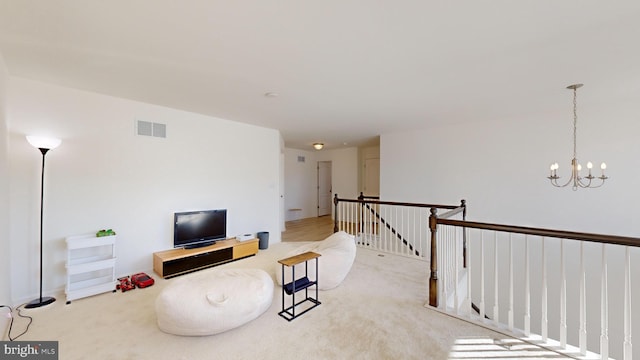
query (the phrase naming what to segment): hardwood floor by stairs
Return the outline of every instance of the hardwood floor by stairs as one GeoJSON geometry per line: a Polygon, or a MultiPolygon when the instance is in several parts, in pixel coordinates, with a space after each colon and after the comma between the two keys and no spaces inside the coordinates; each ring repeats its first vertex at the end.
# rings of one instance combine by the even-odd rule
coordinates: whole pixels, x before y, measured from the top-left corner
{"type": "Polygon", "coordinates": [[[286,229],[282,234],[282,242],[308,241],[319,241],[324,239],[333,233],[333,228],[334,224],[331,216],[321,216],[290,221],[285,223],[286,229]]]}

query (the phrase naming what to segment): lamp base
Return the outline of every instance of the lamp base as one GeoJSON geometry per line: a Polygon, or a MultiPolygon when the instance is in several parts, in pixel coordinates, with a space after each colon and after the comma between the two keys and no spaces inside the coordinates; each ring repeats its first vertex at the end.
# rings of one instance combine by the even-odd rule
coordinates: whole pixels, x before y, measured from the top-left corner
{"type": "Polygon", "coordinates": [[[48,305],[54,302],[55,302],[56,299],[52,297],[44,297],[33,300],[25,305],[25,308],[36,308],[48,305]]]}

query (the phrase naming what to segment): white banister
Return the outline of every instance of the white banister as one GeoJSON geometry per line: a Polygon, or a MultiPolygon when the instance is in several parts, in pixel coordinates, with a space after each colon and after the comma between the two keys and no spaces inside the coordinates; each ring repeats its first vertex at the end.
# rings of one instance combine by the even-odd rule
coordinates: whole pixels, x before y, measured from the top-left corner
{"type": "Polygon", "coordinates": [[[440,301],[441,306],[445,309],[447,308],[449,296],[448,291],[448,286],[450,282],[449,277],[449,265],[446,261],[446,249],[449,235],[451,228],[447,227],[441,230],[440,233],[438,245],[438,262],[439,266],[440,282],[442,290],[442,298],[445,301],[440,301]]]}
{"type": "MultiPolygon", "coordinates": [[[[472,294],[472,288],[471,284],[472,274],[472,266],[471,257],[467,255],[467,269],[466,267],[467,275],[467,310],[469,315],[473,313],[472,294]]],[[[470,229],[465,229],[467,234],[466,238],[468,239],[468,249],[471,249],[471,236],[470,238],[471,233],[470,229]]]]}
{"type": "Polygon", "coordinates": [[[513,331],[514,327],[514,293],[513,270],[513,241],[512,234],[509,234],[509,301],[508,320],[508,324],[509,330],[513,331]]]}
{"type": "Polygon", "coordinates": [[[484,279],[485,275],[484,267],[485,269],[484,250],[484,234],[482,231],[480,234],[480,245],[481,243],[480,253],[480,302],[479,306],[480,310],[480,320],[484,322],[485,314],[485,283],[484,279]]]}
{"type": "Polygon", "coordinates": [[[542,341],[546,343],[548,339],[548,321],[547,308],[548,304],[547,293],[547,271],[545,255],[545,239],[546,238],[542,237],[542,277],[541,300],[541,333],[542,341]]]}
{"type": "Polygon", "coordinates": [[[494,291],[494,301],[493,312],[494,322],[497,327],[500,324],[499,319],[499,305],[498,301],[499,297],[499,292],[498,271],[499,273],[498,265],[499,261],[498,256],[498,240],[497,242],[498,233],[494,231],[494,291]]]}
{"type": "Polygon", "coordinates": [[[567,330],[566,297],[566,274],[564,256],[564,239],[560,239],[560,261],[561,273],[560,286],[561,284],[560,293],[560,343],[562,349],[566,349],[567,343],[567,330]]]}
{"type": "Polygon", "coordinates": [[[630,249],[627,245],[625,248],[624,286],[624,332],[623,355],[623,360],[632,360],[632,352],[631,329],[631,320],[632,316],[631,307],[631,271],[630,267],[631,263],[630,258],[630,249]]]}
{"type": "Polygon", "coordinates": [[[424,206],[420,209],[411,208],[404,203],[397,203],[392,206],[375,202],[370,206],[348,200],[353,203],[342,203],[335,208],[341,215],[336,220],[339,229],[353,229],[359,246],[380,250],[428,261],[431,246],[438,252],[432,256],[437,260],[437,276],[432,277],[430,291],[430,301],[436,299],[439,308],[453,316],[469,319],[487,328],[510,334],[525,341],[574,358],[588,359],[613,357],[626,360],[632,360],[632,330],[634,318],[632,312],[632,297],[636,284],[632,283],[632,261],[639,262],[633,247],[640,247],[640,239],[611,235],[583,233],[454,220],[453,216],[460,214],[463,207],[441,216],[428,217],[434,208],[424,206]],[[612,296],[609,300],[608,258],[612,260],[612,296]],[[469,253],[463,266],[463,242],[466,238],[469,253]],[[596,307],[598,290],[600,310],[596,307]],[[531,322],[532,314],[534,319],[533,332],[531,322]],[[601,267],[596,266],[600,256],[601,267]],[[579,255],[575,253],[579,245],[579,255]]]}
{"type": "Polygon", "coordinates": [[[524,333],[528,338],[531,334],[531,299],[530,276],[529,253],[529,240],[528,235],[525,235],[525,303],[524,326],[524,333]]]}
{"type": "Polygon", "coordinates": [[[580,241],[580,314],[579,337],[579,346],[581,355],[586,355],[587,347],[587,336],[586,313],[586,277],[584,257],[584,243],[580,241]]]}
{"type": "Polygon", "coordinates": [[[601,290],[601,325],[600,348],[601,359],[608,359],[609,348],[608,329],[608,295],[607,270],[606,245],[602,243],[602,255],[601,290]]]}
{"type": "Polygon", "coordinates": [[[454,245],[454,261],[455,265],[454,274],[455,278],[454,285],[454,305],[456,314],[459,314],[458,287],[459,262],[458,249],[458,245],[457,236],[454,234],[458,231],[454,227],[453,247],[454,245]]]}

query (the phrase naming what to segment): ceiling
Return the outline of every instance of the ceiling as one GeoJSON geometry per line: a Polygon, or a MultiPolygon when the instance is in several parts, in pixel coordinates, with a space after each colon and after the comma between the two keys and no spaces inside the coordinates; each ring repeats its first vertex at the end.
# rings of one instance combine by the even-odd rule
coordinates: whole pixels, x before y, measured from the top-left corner
{"type": "Polygon", "coordinates": [[[310,150],[313,142],[324,142],[328,148],[355,146],[376,140],[379,134],[425,128],[455,122],[508,120],[515,121],[531,114],[566,113],[571,100],[565,86],[578,82],[587,84],[580,91],[594,101],[638,100],[640,93],[640,0],[461,0],[381,1],[372,0],[278,1],[251,0],[229,1],[207,0],[176,1],[172,0],[55,0],[0,0],[0,50],[10,75],[111,95],[280,130],[288,147],[310,150]]]}

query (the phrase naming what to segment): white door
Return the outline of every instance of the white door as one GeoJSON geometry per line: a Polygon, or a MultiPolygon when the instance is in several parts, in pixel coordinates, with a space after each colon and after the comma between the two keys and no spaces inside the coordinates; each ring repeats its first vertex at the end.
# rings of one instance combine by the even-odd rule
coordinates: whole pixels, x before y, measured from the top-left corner
{"type": "Polygon", "coordinates": [[[364,195],[371,196],[379,196],[380,188],[380,159],[378,158],[365,159],[365,174],[364,195]]]}
{"type": "Polygon", "coordinates": [[[331,172],[332,163],[329,161],[319,161],[317,167],[317,179],[318,185],[317,184],[318,197],[318,216],[322,216],[331,214],[332,195],[331,172]]]}

